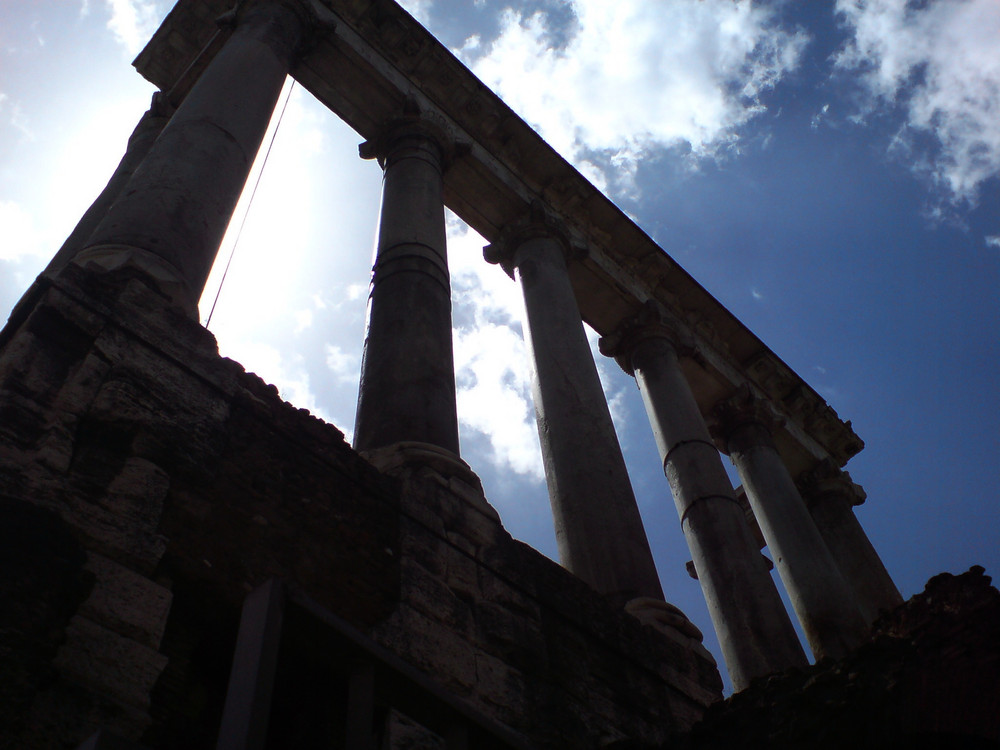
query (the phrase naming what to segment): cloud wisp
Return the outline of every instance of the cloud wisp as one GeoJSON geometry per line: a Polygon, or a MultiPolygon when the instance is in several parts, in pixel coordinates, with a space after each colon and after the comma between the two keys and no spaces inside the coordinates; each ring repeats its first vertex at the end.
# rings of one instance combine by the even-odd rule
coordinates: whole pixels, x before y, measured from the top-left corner
{"type": "Polygon", "coordinates": [[[880,108],[902,108],[906,121],[890,146],[943,189],[946,200],[954,204],[975,204],[981,183],[1000,174],[1000,6],[995,0],[933,0],[919,5],[901,0],[838,0],[836,10],[853,35],[835,61],[841,70],[857,71],[868,100],[864,116],[880,108]],[[929,134],[934,146],[924,145],[929,134]]]}
{"type": "Polygon", "coordinates": [[[587,152],[602,152],[617,171],[634,173],[641,158],[652,149],[664,146],[689,147],[694,156],[712,156],[738,139],[738,128],[765,109],[760,96],[796,67],[807,40],[805,32],[784,30],[768,7],[739,0],[678,0],[668,3],[627,0],[611,4],[597,0],[568,0],[575,15],[575,25],[557,41],[550,17],[541,11],[528,15],[508,8],[502,15],[500,36],[488,44],[474,37],[459,52],[476,74],[530,123],[559,152],[585,170],[587,152]]]}

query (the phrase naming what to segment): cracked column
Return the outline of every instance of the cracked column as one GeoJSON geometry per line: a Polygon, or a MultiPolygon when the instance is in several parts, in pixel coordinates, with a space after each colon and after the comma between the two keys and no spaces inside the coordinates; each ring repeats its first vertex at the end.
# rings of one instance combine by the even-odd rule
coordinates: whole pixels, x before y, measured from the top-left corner
{"type": "Polygon", "coordinates": [[[362,145],[362,156],[377,156],[384,169],[381,213],[369,301],[369,318],[365,341],[355,428],[355,449],[369,451],[402,442],[431,444],[458,456],[459,444],[452,334],[450,280],[447,261],[443,193],[444,138],[416,115],[391,124],[381,138],[362,145]]]}
{"type": "Polygon", "coordinates": [[[892,610],[904,602],[902,596],[852,510],[853,506],[862,504],[866,497],[863,489],[852,481],[850,475],[826,460],[801,479],[802,496],[816,525],[845,580],[853,589],[856,599],[867,624],[871,625],[881,612],[892,610]]]}
{"type": "Polygon", "coordinates": [[[863,643],[869,638],[868,628],[851,589],[845,581],[809,513],[774,443],[771,431],[777,422],[769,406],[747,390],[718,405],[715,414],[715,429],[739,474],[749,501],[798,618],[817,661],[827,657],[841,658],[863,643]]]}
{"type": "Polygon", "coordinates": [[[805,655],[732,487],[692,391],[680,367],[675,334],[667,324],[663,309],[654,303],[649,303],[635,319],[626,322],[615,334],[602,339],[602,352],[615,357],[624,370],[636,377],[694,564],[735,690],[743,690],[755,677],[806,665],[805,655]]]}
{"type": "Polygon", "coordinates": [[[128,182],[73,262],[82,265],[95,264],[110,269],[127,266],[139,267],[154,278],[161,290],[197,319],[197,305],[221,241],[243,187],[309,19],[303,5],[261,1],[239,12],[234,32],[192,88],[128,182]]]}
{"type": "Polygon", "coordinates": [[[537,425],[561,564],[620,606],[637,597],[664,598],[600,379],[587,339],[567,268],[568,244],[560,232],[544,220],[540,206],[534,206],[530,222],[507,232],[500,242],[485,249],[486,260],[499,264],[520,283],[526,311],[524,333],[533,364],[533,393],[537,425]]]}

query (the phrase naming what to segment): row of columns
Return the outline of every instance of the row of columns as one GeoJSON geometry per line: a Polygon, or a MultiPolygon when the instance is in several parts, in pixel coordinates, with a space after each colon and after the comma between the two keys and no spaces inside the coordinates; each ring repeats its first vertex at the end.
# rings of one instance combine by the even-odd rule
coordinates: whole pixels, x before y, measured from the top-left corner
{"type": "MultiPolygon", "coordinates": [[[[69,262],[111,269],[134,265],[153,278],[160,290],[193,316],[223,235],[259,147],[283,83],[313,23],[307,2],[291,0],[245,5],[231,36],[172,115],[156,100],[130,140],[127,155],[107,187],[47,270],[55,274],[69,262]]],[[[487,260],[501,265],[520,285],[526,309],[525,333],[532,362],[535,409],[560,558],[566,567],[618,605],[664,597],[569,276],[569,265],[579,253],[537,204],[521,224],[507,228],[486,251],[487,260]]],[[[453,150],[440,129],[410,110],[361,148],[383,166],[383,192],[355,430],[355,448],[365,452],[400,444],[428,445],[460,464],[442,179],[453,150]]],[[[682,526],[736,690],[755,677],[806,663],[805,656],[725,472],[718,449],[679,363],[684,350],[662,309],[651,303],[601,344],[635,378],[647,410],[682,526]]],[[[712,428],[738,469],[752,507],[815,656],[840,656],[861,642],[878,610],[898,604],[899,595],[853,516],[851,496],[834,466],[808,478],[814,502],[808,510],[772,442],[773,420],[760,403],[745,395],[718,408],[712,428]]]]}
{"type": "Polygon", "coordinates": [[[685,536],[734,687],[739,690],[757,676],[807,664],[805,655],[754,539],[690,387],[680,367],[677,345],[655,306],[648,306],[641,314],[601,342],[604,353],[616,357],[626,372],[635,376],[648,415],[685,536]]]}

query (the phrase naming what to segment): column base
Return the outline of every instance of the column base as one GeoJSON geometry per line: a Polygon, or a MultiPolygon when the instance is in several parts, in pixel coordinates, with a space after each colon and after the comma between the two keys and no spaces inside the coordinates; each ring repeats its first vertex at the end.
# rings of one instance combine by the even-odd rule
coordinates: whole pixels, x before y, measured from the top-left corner
{"type": "Polygon", "coordinates": [[[625,611],[660,634],[690,650],[696,652],[715,665],[715,659],[703,645],[703,634],[686,616],[679,608],[665,601],[648,597],[639,597],[626,602],[625,611]]]}
{"type": "Polygon", "coordinates": [[[428,470],[455,495],[460,497],[480,513],[500,524],[499,514],[487,501],[480,479],[464,460],[452,452],[433,444],[415,441],[403,441],[359,453],[380,472],[397,478],[423,470],[428,470]]]}
{"type": "Polygon", "coordinates": [[[82,250],[70,262],[85,268],[97,267],[106,271],[110,271],[125,268],[134,268],[143,272],[167,298],[183,309],[185,313],[194,320],[199,320],[198,301],[190,298],[190,290],[188,285],[174,266],[157,255],[141,248],[125,245],[99,245],[82,250]]]}

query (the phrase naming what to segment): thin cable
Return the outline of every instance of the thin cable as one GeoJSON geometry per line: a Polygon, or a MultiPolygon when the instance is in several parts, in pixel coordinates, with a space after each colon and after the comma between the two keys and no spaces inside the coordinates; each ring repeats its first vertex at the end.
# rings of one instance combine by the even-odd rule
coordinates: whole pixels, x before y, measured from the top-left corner
{"type": "Polygon", "coordinates": [[[295,80],[293,78],[273,132],[259,172],[257,177],[237,234],[233,244],[208,317],[205,322],[205,327],[209,326],[217,304],[231,264],[259,185],[278,131],[295,85],[295,80]]]}

